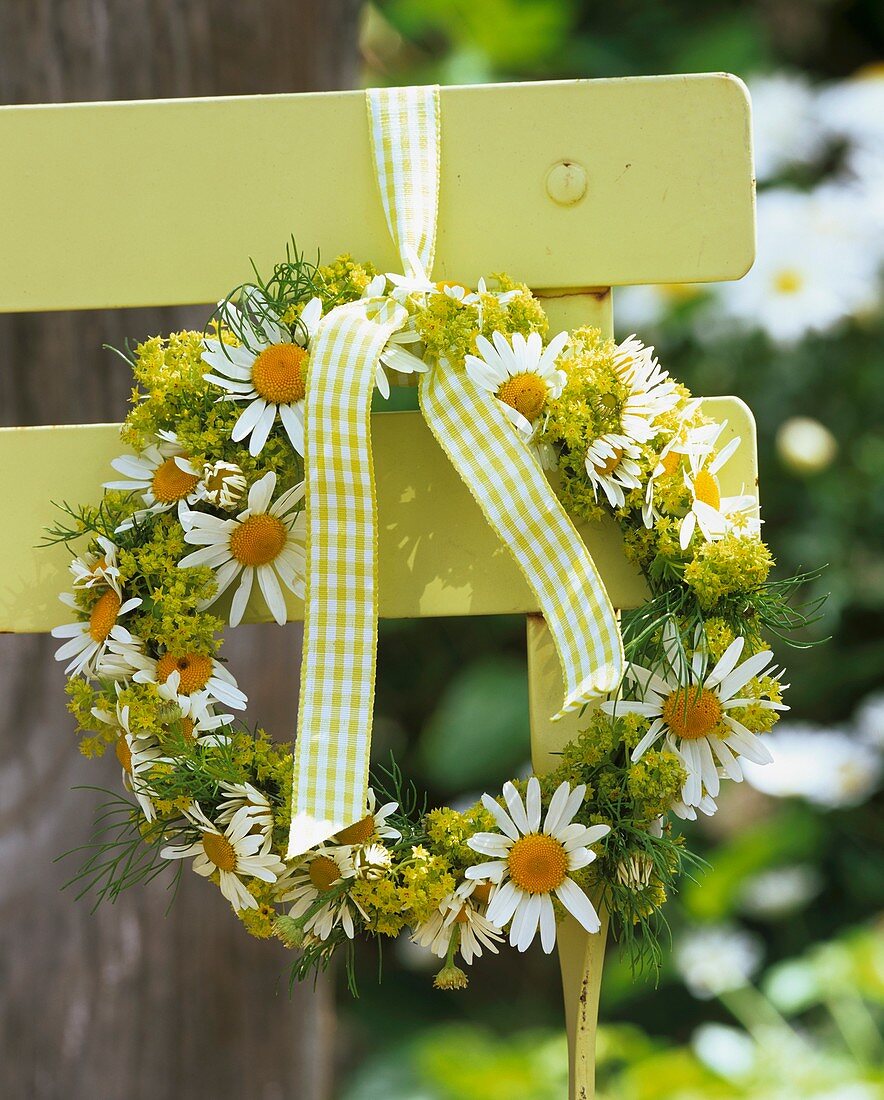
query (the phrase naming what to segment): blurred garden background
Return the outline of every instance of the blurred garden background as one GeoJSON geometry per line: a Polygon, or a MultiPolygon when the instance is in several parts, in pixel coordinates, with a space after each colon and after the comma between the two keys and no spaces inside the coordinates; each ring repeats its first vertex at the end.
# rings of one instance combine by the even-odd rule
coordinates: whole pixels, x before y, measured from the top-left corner
{"type": "MultiPolygon", "coordinates": [[[[883,1095],[881,1010],[884,999],[884,870],[880,861],[881,805],[876,800],[884,750],[884,314],[880,280],[884,258],[884,7],[873,0],[763,0],[754,3],[631,0],[608,6],[574,0],[386,0],[364,8],[361,41],[365,84],[456,83],[726,70],[745,78],[754,103],[759,245],[755,268],[740,285],[627,288],[614,294],[618,336],[637,331],[657,347],[662,363],[700,395],[737,394],[751,406],[758,421],[764,534],[784,575],[827,562],[812,594],[831,593],[814,637],[832,637],[825,646],[778,652],[790,671],[792,708],[770,739],[777,762],[728,788],[718,816],[689,825],[691,841],[713,865],[668,905],[673,945],[659,977],[634,978],[612,946],[603,983],[599,1056],[599,1095],[612,1100],[705,1100],[712,1097],[866,1099],[883,1095]]],[[[404,941],[385,954],[383,988],[367,963],[356,1005],[341,997],[341,1050],[350,1069],[345,1100],[552,1100],[565,1094],[567,1072],[556,964],[534,950],[525,958],[484,958],[468,994],[433,994],[426,957],[404,941]]],[[[522,620],[382,623],[376,757],[393,751],[406,772],[438,801],[469,797],[528,764],[526,676],[522,620]]]]}

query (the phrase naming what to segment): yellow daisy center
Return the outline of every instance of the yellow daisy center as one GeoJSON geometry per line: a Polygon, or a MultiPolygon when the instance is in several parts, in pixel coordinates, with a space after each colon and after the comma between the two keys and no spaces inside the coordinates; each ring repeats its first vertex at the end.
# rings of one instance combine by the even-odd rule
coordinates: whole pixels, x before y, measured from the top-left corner
{"type": "Polygon", "coordinates": [[[517,411],[529,421],[533,423],[538,417],[543,409],[547,398],[547,385],[540,376],[532,372],[523,372],[507,379],[499,388],[496,395],[499,400],[517,411]]]}
{"type": "Polygon", "coordinates": [[[801,290],[804,284],[804,279],[801,273],[794,269],[783,269],[777,273],[774,279],[774,287],[777,292],[782,294],[789,295],[795,294],[801,290]]]}
{"type": "Polygon", "coordinates": [[[670,694],[663,703],[662,716],[666,724],[672,732],[683,739],[696,740],[706,736],[717,727],[723,716],[723,708],[720,700],[713,690],[707,689],[698,690],[694,687],[678,689],[670,694]]]}
{"type": "Polygon", "coordinates": [[[252,383],[259,396],[274,404],[294,404],[304,399],[306,391],[306,364],[308,357],[307,352],[297,344],[284,343],[269,346],[258,355],[252,367],[252,383]]]}
{"type": "Polygon", "coordinates": [[[339,843],[351,845],[365,843],[375,835],[375,824],[373,814],[368,814],[362,819],[338,833],[336,839],[339,843]]]}
{"type": "Polygon", "coordinates": [[[235,871],[237,860],[236,853],[232,844],[224,835],[208,832],[202,832],[202,842],[205,853],[208,858],[219,870],[230,872],[235,871]]]}
{"type": "Polygon", "coordinates": [[[165,504],[174,503],[187,497],[199,482],[199,476],[187,472],[180,467],[173,458],[168,458],[156,469],[151,482],[151,491],[158,502],[165,504]]]}
{"type": "Polygon", "coordinates": [[[706,470],[700,470],[695,477],[693,484],[695,498],[717,511],[721,503],[720,490],[716,478],[706,470]]]}
{"type": "Polygon", "coordinates": [[[660,462],[663,467],[663,476],[670,477],[677,471],[681,461],[681,455],[677,452],[673,450],[668,452],[661,458],[660,462]]]}
{"type": "Polygon", "coordinates": [[[106,558],[103,554],[91,568],[90,572],[93,577],[100,577],[105,569],[107,569],[107,562],[106,558]]]}
{"type": "Polygon", "coordinates": [[[600,476],[607,476],[613,473],[613,472],[619,464],[622,458],[624,453],[623,449],[615,446],[613,455],[603,461],[593,461],[593,467],[600,476]]]}
{"type": "Polygon", "coordinates": [[[242,565],[255,567],[265,565],[274,560],[285,547],[288,534],[288,530],[281,520],[267,512],[250,516],[237,525],[230,538],[230,551],[242,565]]]}
{"type": "Polygon", "coordinates": [[[193,742],[195,739],[194,732],[195,724],[193,719],[188,716],[183,716],[181,722],[182,735],[187,742],[193,742]]]}
{"type": "Polygon", "coordinates": [[[310,863],[308,872],[311,883],[320,892],[328,890],[340,877],[340,870],[335,860],[330,857],[321,855],[314,858],[310,863]]]}
{"type": "Polygon", "coordinates": [[[121,598],[113,591],[107,591],[97,600],[92,609],[89,622],[89,634],[95,643],[102,643],[107,639],[116,623],[121,604],[121,598]]]}
{"type": "Polygon", "coordinates": [[[117,739],[115,746],[115,753],[121,766],[126,773],[131,775],[132,771],[132,755],[130,747],[125,736],[121,733],[117,739]]]}
{"type": "Polygon", "coordinates": [[[481,882],[476,885],[471,895],[474,900],[480,904],[486,904],[489,902],[492,888],[491,882],[481,882]]]}
{"type": "Polygon", "coordinates": [[[560,886],[566,877],[568,868],[567,854],[562,844],[550,835],[534,833],[523,836],[513,844],[508,856],[509,875],[515,886],[530,894],[547,894],[560,886]]]}
{"type": "Polygon", "coordinates": [[[172,653],[166,653],[158,660],[156,669],[158,683],[165,683],[170,675],[177,670],[180,675],[179,693],[189,695],[204,688],[212,675],[213,663],[210,657],[193,653],[175,657],[172,653]]]}
{"type": "Polygon", "coordinates": [[[469,922],[469,913],[466,905],[463,905],[454,918],[454,923],[465,924],[469,922]]]}

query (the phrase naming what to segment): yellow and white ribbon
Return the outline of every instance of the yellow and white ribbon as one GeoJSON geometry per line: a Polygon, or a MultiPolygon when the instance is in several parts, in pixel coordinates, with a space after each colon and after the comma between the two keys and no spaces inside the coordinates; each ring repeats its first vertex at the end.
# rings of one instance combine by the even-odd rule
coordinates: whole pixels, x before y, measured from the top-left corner
{"type": "MultiPolygon", "coordinates": [[[[369,299],[333,309],[323,320],[312,342],[305,403],[305,469],[307,524],[307,569],[304,644],[288,858],[298,856],[364,816],[373,712],[377,640],[376,505],[370,434],[370,405],[378,359],[389,337],[407,321],[407,311],[388,299],[369,299]]],[[[394,240],[407,260],[405,271],[410,276],[432,268],[438,204],[439,112],[437,87],[367,92],[367,106],[381,196],[394,240]]]]}
{"type": "MultiPolygon", "coordinates": [[[[389,299],[370,299],[335,308],[322,322],[312,344],[305,409],[305,463],[308,540],[304,646],[289,858],[303,853],[365,816],[376,664],[377,622],[376,508],[370,434],[370,406],[377,362],[386,342],[407,320],[406,310],[389,299]]],[[[586,548],[537,463],[498,406],[463,373],[442,362],[420,380],[420,404],[430,428],[524,574],[549,625],[562,665],[565,693],[561,715],[615,689],[623,675],[623,647],[614,611],[586,548]]],[[[378,183],[390,232],[399,250],[406,278],[427,289],[434,256],[439,189],[440,117],[438,88],[369,90],[367,104],[378,183]]]]}

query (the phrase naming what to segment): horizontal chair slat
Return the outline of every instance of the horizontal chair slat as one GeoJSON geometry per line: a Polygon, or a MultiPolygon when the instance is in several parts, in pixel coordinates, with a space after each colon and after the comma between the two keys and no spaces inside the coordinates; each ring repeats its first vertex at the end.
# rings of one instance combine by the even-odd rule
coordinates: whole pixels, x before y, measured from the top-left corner
{"type": "MultiPolygon", "coordinates": [[[[376,261],[383,270],[399,270],[373,176],[363,93],[351,92],[212,99],[0,107],[0,202],[5,213],[0,229],[0,312],[207,303],[250,276],[249,257],[265,268],[278,257],[291,233],[311,256],[317,247],[327,259],[344,250],[376,261]]],[[[741,277],[754,256],[752,165],[747,97],[740,81],[722,74],[447,88],[442,90],[442,177],[436,277],[474,284],[481,275],[504,270],[538,288],[720,280],[741,277]],[[586,170],[586,195],[574,205],[560,205],[547,194],[546,175],[563,160],[586,170]]]]}
{"type": "MultiPolygon", "coordinates": [[[[388,618],[520,613],[538,611],[537,604],[509,554],[496,537],[418,413],[383,413],[373,416],[373,440],[378,499],[380,614],[388,618]]],[[[50,502],[87,503],[100,499],[100,484],[113,476],[109,461],[124,451],[116,425],[0,429],[0,468],[12,472],[4,492],[5,537],[0,544],[0,632],[46,632],[72,615],[57,599],[59,592],[70,589],[69,554],[65,547],[39,548],[45,527],[58,518],[50,502]]],[[[612,520],[580,528],[616,607],[631,608],[646,599],[645,583],[624,555],[619,529],[612,520]]],[[[703,407],[714,418],[728,421],[724,443],[734,434],[742,436],[741,449],[724,470],[723,489],[727,494],[753,490],[756,479],[755,433],[751,414],[736,397],[705,399],[703,407]]],[[[268,615],[256,587],[246,621],[268,621],[268,615]]],[[[287,607],[291,621],[303,618],[303,604],[291,597],[287,607]]]]}

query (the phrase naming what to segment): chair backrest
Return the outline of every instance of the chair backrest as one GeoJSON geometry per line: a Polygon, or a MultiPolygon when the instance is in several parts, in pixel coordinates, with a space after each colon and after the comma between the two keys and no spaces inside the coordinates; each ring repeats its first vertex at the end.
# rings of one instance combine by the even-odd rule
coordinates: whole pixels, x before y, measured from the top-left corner
{"type": "MultiPolygon", "coordinates": [[[[307,251],[318,248],[326,259],[345,249],[391,271],[397,264],[374,181],[363,94],[345,93],[0,108],[0,202],[6,214],[0,225],[0,312],[209,303],[249,276],[248,259],[269,267],[292,232],[307,251]]],[[[471,284],[490,272],[505,270],[542,292],[553,325],[593,323],[611,332],[610,286],[634,283],[701,282],[740,278],[754,257],[754,200],[748,102],[742,83],[726,74],[446,88],[442,92],[442,171],[436,276],[471,284]]],[[[379,508],[381,614],[388,616],[485,614],[536,610],[529,590],[416,413],[377,414],[374,429],[379,508]]],[[[114,425],[0,430],[0,468],[12,473],[3,490],[8,535],[0,546],[0,631],[47,631],[65,615],[56,598],[66,579],[66,552],[35,548],[51,512],[48,501],[93,501],[120,446],[114,425]]],[[[606,522],[583,531],[617,607],[635,606],[645,587],[622,553],[616,526],[606,522]]],[[[736,399],[720,398],[714,411],[744,438],[740,460],[731,463],[734,492],[756,480],[752,418],[736,399]]],[[[301,618],[301,606],[292,600],[289,617],[301,618]]]]}

